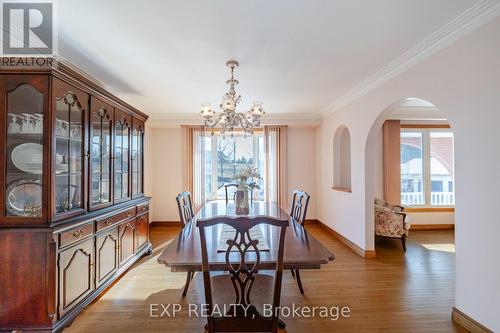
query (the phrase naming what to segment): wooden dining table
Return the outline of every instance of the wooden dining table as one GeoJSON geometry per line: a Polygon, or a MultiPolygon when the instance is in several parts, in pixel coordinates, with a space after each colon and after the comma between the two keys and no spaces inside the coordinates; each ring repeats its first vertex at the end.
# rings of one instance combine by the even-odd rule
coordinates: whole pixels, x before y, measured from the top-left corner
{"type": "MultiPolygon", "coordinates": [[[[304,227],[297,223],[276,203],[257,201],[250,204],[249,211],[245,216],[251,218],[268,217],[289,222],[286,234],[283,265],[283,269],[320,269],[322,265],[334,260],[335,255],[325,247],[313,236],[308,233],[304,227]]],[[[223,201],[212,201],[206,203],[190,222],[181,230],[179,234],[166,248],[158,258],[158,262],[167,266],[174,272],[201,271],[202,267],[201,248],[199,232],[197,225],[198,220],[220,216],[231,217],[242,216],[236,214],[236,207],[234,203],[227,203],[223,201]]],[[[225,252],[219,251],[218,245],[223,225],[216,225],[206,229],[207,248],[210,270],[227,270],[225,259],[225,252]]],[[[268,246],[269,251],[260,251],[260,269],[275,269],[279,232],[275,226],[261,225],[262,234],[268,246]]]]}

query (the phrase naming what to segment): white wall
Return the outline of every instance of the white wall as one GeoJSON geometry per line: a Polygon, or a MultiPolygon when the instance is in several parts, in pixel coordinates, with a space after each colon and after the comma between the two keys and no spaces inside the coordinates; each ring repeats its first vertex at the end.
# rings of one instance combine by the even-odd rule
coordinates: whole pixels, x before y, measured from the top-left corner
{"type": "Polygon", "coordinates": [[[500,318],[497,313],[500,306],[500,266],[496,264],[500,255],[500,248],[497,244],[500,227],[499,219],[492,210],[500,201],[500,171],[496,166],[500,164],[500,151],[498,147],[498,126],[500,119],[500,17],[487,24],[387,82],[324,120],[317,134],[318,153],[317,160],[318,165],[317,196],[321,200],[317,214],[319,219],[361,247],[367,249],[373,249],[373,197],[375,193],[373,147],[369,145],[375,134],[369,131],[389,105],[409,97],[419,97],[433,103],[445,114],[455,131],[456,223],[456,307],[494,331],[500,331],[500,318]],[[344,193],[331,190],[329,184],[321,180],[332,178],[332,141],[335,129],[340,125],[346,125],[351,133],[352,143],[352,193],[344,193]]]}
{"type": "MultiPolygon", "coordinates": [[[[182,130],[179,126],[170,126],[166,127],[149,127],[147,131],[145,155],[146,171],[146,194],[152,197],[151,210],[151,221],[179,221],[178,212],[175,200],[176,195],[184,190],[184,183],[185,171],[183,166],[184,162],[184,154],[182,130]]],[[[314,126],[302,127],[290,126],[287,131],[287,162],[287,184],[289,194],[296,188],[300,188],[311,195],[307,218],[316,219],[316,203],[318,199],[316,195],[315,168],[316,159],[315,150],[315,139],[316,131],[314,126]]],[[[288,211],[289,203],[284,208],[288,211]]]]}

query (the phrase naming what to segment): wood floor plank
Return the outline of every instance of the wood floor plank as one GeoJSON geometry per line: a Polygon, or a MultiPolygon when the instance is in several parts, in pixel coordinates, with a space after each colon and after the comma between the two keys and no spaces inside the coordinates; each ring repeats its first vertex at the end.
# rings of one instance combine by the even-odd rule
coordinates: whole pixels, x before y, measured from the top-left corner
{"type": "MultiPolygon", "coordinates": [[[[363,259],[335,239],[319,225],[312,224],[307,226],[309,231],[336,255],[336,260],[320,270],[310,271],[300,271],[306,294],[301,295],[289,272],[285,272],[283,282],[282,305],[334,306],[350,308],[351,317],[334,320],[326,318],[285,318],[288,332],[465,332],[451,321],[451,313],[454,302],[454,287],[455,275],[453,230],[421,231],[411,231],[406,254],[402,251],[400,241],[387,239],[377,240],[377,256],[373,259],[363,259]]],[[[187,308],[189,303],[200,304],[204,303],[203,287],[193,285],[184,300],[181,295],[186,273],[173,273],[167,268],[157,263],[156,259],[164,246],[178,234],[178,227],[155,227],[151,231],[151,239],[156,250],[153,255],[144,258],[130,269],[124,277],[96,302],[88,307],[64,332],[203,332],[204,318],[189,318],[187,308]],[[186,307],[174,318],[153,318],[149,316],[150,304],[171,304],[178,303],[186,307]]]]}

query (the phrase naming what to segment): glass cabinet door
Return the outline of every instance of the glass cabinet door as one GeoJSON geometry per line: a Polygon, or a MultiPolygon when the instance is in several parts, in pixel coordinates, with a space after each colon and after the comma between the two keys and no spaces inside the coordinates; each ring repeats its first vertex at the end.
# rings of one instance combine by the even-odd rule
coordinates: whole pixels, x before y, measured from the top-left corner
{"type": "Polygon", "coordinates": [[[114,142],[114,201],[117,202],[130,198],[129,187],[129,157],[130,151],[129,146],[131,121],[131,117],[122,112],[116,110],[115,115],[115,125],[114,129],[115,133],[114,142]]]}
{"type": "Polygon", "coordinates": [[[19,85],[14,89],[6,94],[6,109],[7,129],[5,147],[6,156],[5,171],[5,217],[11,217],[42,218],[43,196],[44,153],[44,94],[28,83],[24,83],[19,85]]]}
{"type": "Polygon", "coordinates": [[[132,197],[134,198],[142,195],[144,191],[143,190],[143,153],[144,127],[144,123],[139,120],[133,119],[132,140],[132,145],[131,149],[132,157],[132,167],[131,171],[132,175],[132,197]]]}
{"type": "MultiPolygon", "coordinates": [[[[56,214],[61,214],[77,210],[84,209],[84,198],[83,185],[84,177],[83,173],[84,125],[84,109],[77,97],[73,92],[68,91],[61,96],[56,98],[56,118],[55,129],[56,145],[55,168],[55,204],[56,214]]],[[[81,102],[86,105],[85,101],[81,102]]]]}
{"type": "Polygon", "coordinates": [[[94,103],[92,107],[91,121],[90,164],[90,177],[91,181],[90,192],[90,203],[91,207],[100,207],[109,205],[112,201],[111,194],[111,146],[112,108],[108,106],[96,106],[94,103]]]}

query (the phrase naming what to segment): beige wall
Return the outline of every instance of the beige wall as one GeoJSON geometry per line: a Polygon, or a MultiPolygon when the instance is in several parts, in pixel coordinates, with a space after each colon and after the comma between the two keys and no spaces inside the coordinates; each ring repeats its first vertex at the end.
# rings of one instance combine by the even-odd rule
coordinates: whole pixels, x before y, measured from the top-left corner
{"type": "MultiPolygon", "coordinates": [[[[175,201],[175,196],[184,190],[183,146],[182,129],[178,127],[156,128],[147,129],[145,156],[146,166],[146,193],[153,198],[151,206],[151,221],[178,221],[178,213],[175,201]]],[[[288,127],[288,150],[287,159],[288,167],[287,184],[290,194],[294,188],[300,188],[312,195],[307,215],[310,220],[316,218],[316,208],[315,157],[315,127],[297,127],[288,127]]],[[[289,210],[288,203],[284,208],[289,210]]]]}
{"type": "Polygon", "coordinates": [[[427,224],[455,224],[455,212],[409,212],[410,221],[412,225],[427,224]]]}
{"type": "MultiPolygon", "coordinates": [[[[307,219],[316,219],[316,202],[318,199],[316,196],[316,187],[315,172],[316,168],[315,153],[316,153],[315,142],[316,129],[313,127],[288,127],[287,145],[288,159],[287,170],[287,184],[290,194],[294,189],[299,188],[311,195],[307,216],[307,219]]],[[[292,199],[290,195],[289,201],[292,199]]],[[[290,208],[287,206],[287,210],[290,208]]]]}
{"type": "Polygon", "coordinates": [[[179,219],[175,198],[177,194],[183,191],[184,170],[183,165],[182,129],[178,127],[170,128],[148,128],[149,134],[147,138],[145,154],[146,166],[146,190],[148,195],[152,197],[151,218],[152,221],[178,221],[179,219]]]}

